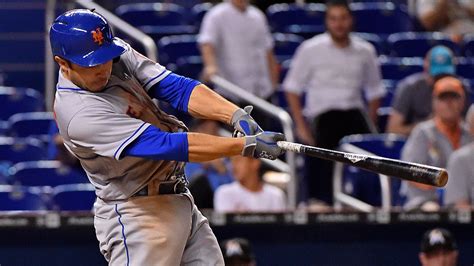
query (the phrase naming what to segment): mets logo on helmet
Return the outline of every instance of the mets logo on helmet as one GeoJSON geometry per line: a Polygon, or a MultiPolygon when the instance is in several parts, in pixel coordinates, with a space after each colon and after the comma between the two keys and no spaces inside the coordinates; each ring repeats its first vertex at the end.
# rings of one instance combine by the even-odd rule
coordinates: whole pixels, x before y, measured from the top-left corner
{"type": "Polygon", "coordinates": [[[92,35],[94,42],[99,43],[97,44],[102,45],[104,39],[103,34],[100,28],[98,28],[90,33],[92,33],[92,35]]]}

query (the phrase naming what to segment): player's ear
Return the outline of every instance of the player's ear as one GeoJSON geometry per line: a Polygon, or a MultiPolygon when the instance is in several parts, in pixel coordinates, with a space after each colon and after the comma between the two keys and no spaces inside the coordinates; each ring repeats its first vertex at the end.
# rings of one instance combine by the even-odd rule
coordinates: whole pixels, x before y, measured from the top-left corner
{"type": "Polygon", "coordinates": [[[58,64],[61,68],[70,68],[70,65],[68,61],[58,56],[54,56],[54,59],[58,64]]]}

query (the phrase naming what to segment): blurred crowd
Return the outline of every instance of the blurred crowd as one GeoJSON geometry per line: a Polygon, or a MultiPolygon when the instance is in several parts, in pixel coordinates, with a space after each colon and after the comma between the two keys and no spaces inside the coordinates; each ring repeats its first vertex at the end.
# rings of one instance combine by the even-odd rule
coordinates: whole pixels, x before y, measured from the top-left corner
{"type": "MultiPolygon", "coordinates": [[[[218,75],[266,101],[282,106],[282,100],[293,119],[298,142],[329,149],[338,149],[342,139],[348,135],[391,133],[401,136],[406,142],[397,159],[448,168],[450,179],[445,190],[410,182],[403,182],[395,192],[401,200],[396,203],[406,209],[438,210],[443,207],[470,207],[474,202],[474,145],[472,141],[474,134],[474,107],[468,108],[472,104],[470,82],[457,73],[459,51],[448,45],[435,45],[425,54],[415,55],[423,58],[423,69],[417,73],[407,75],[393,81],[393,88],[389,88],[386,81],[393,78],[384,76],[381,67],[380,47],[358,33],[353,32],[356,22],[350,4],[365,1],[337,0],[295,1],[300,4],[311,3],[325,4],[324,16],[323,21],[325,29],[319,33],[311,28],[305,33],[305,25],[301,25],[304,40],[288,59],[276,54],[277,44],[272,34],[274,30],[268,19],[268,8],[277,3],[296,3],[292,1],[265,1],[230,0],[226,1],[212,1],[212,6],[203,16],[197,37],[197,41],[203,64],[199,78],[210,85],[218,92],[243,107],[249,105],[246,101],[217,86],[212,86],[212,76],[218,75]]],[[[188,163],[186,171],[198,207],[228,212],[255,211],[278,211],[286,209],[285,185],[274,181],[271,167],[256,160],[236,158],[201,164],[188,163]]],[[[474,1],[450,0],[395,0],[393,4],[406,7],[417,32],[440,32],[448,36],[453,43],[460,44],[474,32],[474,1]]],[[[300,180],[298,201],[305,205],[330,206],[334,203],[333,192],[334,162],[306,157],[299,167],[300,180]]],[[[280,123],[256,106],[251,114],[265,130],[281,130],[280,123]]],[[[211,134],[220,134],[223,128],[215,122],[195,120],[193,130],[211,134]]]]}

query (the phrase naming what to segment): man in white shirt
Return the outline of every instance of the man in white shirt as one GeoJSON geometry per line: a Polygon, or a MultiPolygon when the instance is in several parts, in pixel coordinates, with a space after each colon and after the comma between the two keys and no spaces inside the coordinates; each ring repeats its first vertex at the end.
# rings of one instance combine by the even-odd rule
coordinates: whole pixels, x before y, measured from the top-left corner
{"type": "MultiPolygon", "coordinates": [[[[374,47],[370,43],[350,34],[354,22],[348,4],[340,1],[327,3],[326,24],[327,32],[316,36],[302,43],[298,49],[291,63],[289,71],[283,85],[292,114],[296,124],[296,133],[300,140],[308,144],[331,149],[336,148],[340,139],[347,135],[359,133],[370,133],[372,127],[365,115],[363,92],[368,102],[370,119],[376,122],[376,111],[379,106],[380,99],[385,93],[381,78],[381,74],[374,47]],[[300,103],[300,95],[305,91],[307,95],[304,110],[300,103]]],[[[307,168],[306,175],[310,197],[315,197],[328,203],[332,203],[332,162],[310,158],[306,162],[307,168]]]]}
{"type": "Polygon", "coordinates": [[[286,201],[284,193],[281,189],[263,182],[260,173],[261,161],[252,159],[248,160],[242,156],[231,157],[234,178],[237,180],[232,183],[220,186],[216,191],[214,197],[214,210],[221,212],[273,212],[284,211],[286,208],[286,201]]]}
{"type": "MultiPolygon", "coordinates": [[[[273,53],[274,44],[265,15],[257,8],[249,4],[249,0],[230,0],[217,5],[207,12],[203,20],[198,39],[204,63],[204,79],[208,80],[212,75],[217,74],[244,89],[263,99],[269,99],[278,83],[278,65],[273,53]]],[[[231,99],[239,105],[245,105],[241,100],[217,87],[216,91],[227,98],[231,99]]],[[[255,109],[251,115],[260,122],[261,126],[265,129],[267,125],[259,110],[255,109]]]]}

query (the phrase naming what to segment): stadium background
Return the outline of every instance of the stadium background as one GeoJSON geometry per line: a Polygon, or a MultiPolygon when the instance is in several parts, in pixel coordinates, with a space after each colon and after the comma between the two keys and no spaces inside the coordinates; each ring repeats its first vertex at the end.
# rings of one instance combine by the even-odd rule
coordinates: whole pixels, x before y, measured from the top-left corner
{"type": "MultiPolygon", "coordinates": [[[[49,112],[45,75],[46,52],[49,48],[45,39],[47,32],[45,16],[48,2],[38,0],[0,0],[0,11],[0,210],[28,210],[24,212],[0,212],[0,265],[101,265],[105,263],[98,250],[89,212],[66,212],[76,209],[88,210],[92,199],[90,187],[70,185],[84,182],[84,177],[51,160],[48,153],[52,116],[49,112]],[[78,198],[87,200],[78,204],[78,198]],[[64,180],[58,182],[58,175],[64,180]]],[[[424,231],[435,226],[442,226],[451,230],[457,239],[460,250],[459,265],[471,265],[474,261],[474,238],[470,212],[445,211],[433,214],[418,213],[404,214],[395,208],[374,213],[331,213],[323,217],[311,214],[302,219],[299,211],[270,215],[227,215],[224,220],[219,215],[208,212],[218,239],[241,236],[250,239],[259,265],[416,265],[420,239],[424,231]]],[[[460,43],[453,43],[448,37],[438,33],[405,33],[422,31],[419,22],[408,13],[410,6],[407,1],[367,1],[354,1],[356,22],[354,31],[374,45],[380,57],[384,82],[389,92],[380,111],[380,129],[384,127],[397,81],[423,69],[423,56],[429,48],[437,44],[443,44],[453,49],[458,59],[458,72],[468,86],[474,83],[474,67],[471,57],[474,53],[474,38],[467,37],[460,43]]],[[[192,0],[167,1],[177,5],[171,7],[175,12],[162,11],[163,21],[140,22],[132,15],[127,18],[125,5],[134,1],[116,0],[96,1],[151,36],[158,46],[159,62],[178,73],[198,79],[203,65],[195,42],[200,20],[211,5],[192,0]]],[[[283,78],[295,49],[302,41],[324,31],[324,12],[321,5],[306,5],[307,11],[300,14],[302,8],[292,4],[288,6],[274,6],[286,1],[259,1],[253,3],[266,12],[276,43],[275,52],[280,64],[283,78]],[[291,12],[282,16],[276,7],[290,9],[295,17],[292,22],[291,12]]],[[[76,6],[74,1],[56,1],[56,14],[76,6]]],[[[282,91],[274,95],[274,104],[287,108],[282,91]]],[[[137,50],[144,51],[140,44],[132,42],[137,50]]],[[[128,38],[116,30],[119,37],[128,38]]],[[[157,1],[139,1],[150,3],[157,1]]]]}

